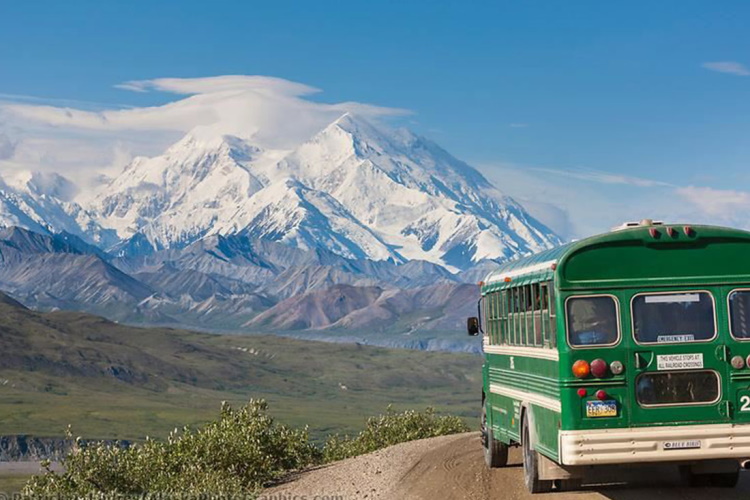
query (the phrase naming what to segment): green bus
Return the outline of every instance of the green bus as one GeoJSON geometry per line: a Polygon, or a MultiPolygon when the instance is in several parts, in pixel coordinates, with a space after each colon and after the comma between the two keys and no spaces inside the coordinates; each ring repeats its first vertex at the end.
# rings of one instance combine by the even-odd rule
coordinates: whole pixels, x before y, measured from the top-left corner
{"type": "Polygon", "coordinates": [[[531,493],[576,488],[592,469],[615,464],[676,464],[688,484],[733,487],[750,454],[750,232],[701,225],[667,225],[647,220],[500,265],[481,282],[480,316],[468,320],[469,334],[483,336],[482,442],[488,467],[505,466],[510,446],[522,447],[525,482],[531,493]]]}

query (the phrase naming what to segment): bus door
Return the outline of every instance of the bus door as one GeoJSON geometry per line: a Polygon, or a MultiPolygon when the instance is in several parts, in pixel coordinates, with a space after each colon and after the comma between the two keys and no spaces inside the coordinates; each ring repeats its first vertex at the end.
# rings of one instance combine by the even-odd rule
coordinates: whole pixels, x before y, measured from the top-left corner
{"type": "MultiPolygon", "coordinates": [[[[674,423],[718,423],[730,419],[730,397],[727,393],[729,370],[727,338],[720,317],[718,302],[720,298],[705,290],[680,290],[637,293],[633,295],[630,304],[631,333],[634,344],[627,372],[628,376],[631,426],[674,423]]],[[[668,444],[672,446],[690,447],[691,442],[668,444]]],[[[697,440],[692,446],[700,447],[697,440]]]]}

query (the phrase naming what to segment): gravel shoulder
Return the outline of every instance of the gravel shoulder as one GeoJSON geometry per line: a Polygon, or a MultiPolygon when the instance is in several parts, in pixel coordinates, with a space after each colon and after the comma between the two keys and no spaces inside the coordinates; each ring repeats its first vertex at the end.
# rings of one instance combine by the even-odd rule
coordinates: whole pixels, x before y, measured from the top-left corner
{"type": "Polygon", "coordinates": [[[322,500],[357,500],[361,499],[414,500],[527,500],[548,498],[558,500],[587,500],[591,499],[636,500],[650,499],[671,500],[750,499],[750,472],[742,472],[738,487],[732,489],[700,488],[684,488],[680,484],[676,467],[616,468],[598,471],[596,475],[587,479],[581,491],[554,493],[530,496],[524,485],[519,449],[511,449],[509,466],[489,471],[484,465],[478,433],[469,433],[404,443],[369,454],[294,474],[283,483],[268,489],[260,496],[260,500],[274,500],[293,497],[322,500]]]}

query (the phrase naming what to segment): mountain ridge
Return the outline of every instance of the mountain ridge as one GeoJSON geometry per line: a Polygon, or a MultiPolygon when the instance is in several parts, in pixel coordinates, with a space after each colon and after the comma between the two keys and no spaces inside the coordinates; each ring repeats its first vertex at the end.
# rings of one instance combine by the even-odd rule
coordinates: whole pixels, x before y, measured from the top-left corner
{"type": "Polygon", "coordinates": [[[243,331],[267,328],[318,333],[366,330],[381,334],[435,336],[461,328],[459,315],[472,313],[477,280],[498,262],[559,244],[559,238],[469,165],[457,159],[435,143],[405,130],[392,130],[347,112],[289,150],[263,149],[249,137],[212,134],[210,128],[190,132],[157,156],[136,158],[97,191],[82,194],[62,176],[29,174],[0,182],[0,236],[0,287],[33,309],[78,309],[123,322],[154,325],[167,324],[222,331],[243,331]]]}

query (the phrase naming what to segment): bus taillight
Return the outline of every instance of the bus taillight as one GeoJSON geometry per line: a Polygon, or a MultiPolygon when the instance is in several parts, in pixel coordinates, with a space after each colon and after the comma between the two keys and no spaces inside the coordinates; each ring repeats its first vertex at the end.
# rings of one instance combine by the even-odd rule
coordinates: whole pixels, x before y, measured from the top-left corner
{"type": "Polygon", "coordinates": [[[606,376],[608,370],[607,363],[603,359],[599,358],[591,362],[590,369],[592,374],[597,378],[602,378],[606,376]]]}
{"type": "Polygon", "coordinates": [[[607,399],[609,397],[605,390],[598,390],[595,395],[598,400],[603,401],[607,399]]]}
{"type": "Polygon", "coordinates": [[[575,377],[581,379],[587,377],[590,373],[591,370],[588,362],[584,360],[579,360],[574,363],[572,367],[572,371],[575,377]]]}

